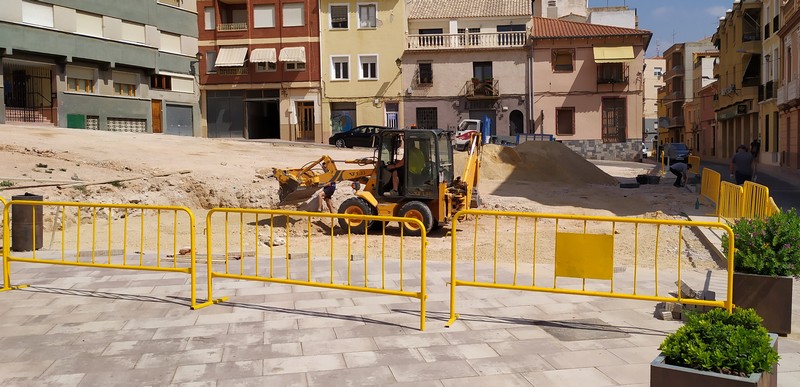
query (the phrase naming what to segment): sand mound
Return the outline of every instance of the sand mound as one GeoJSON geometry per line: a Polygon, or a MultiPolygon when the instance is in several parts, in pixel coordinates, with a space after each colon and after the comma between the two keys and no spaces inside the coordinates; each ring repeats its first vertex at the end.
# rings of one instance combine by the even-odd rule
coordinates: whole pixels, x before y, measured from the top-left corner
{"type": "MultiPolygon", "coordinates": [[[[481,170],[482,178],[492,180],[512,180],[534,182],[552,182],[576,184],[590,184],[617,185],[618,181],[570,149],[558,142],[537,142],[525,142],[515,147],[510,147],[488,144],[483,147],[481,170]]],[[[468,155],[462,151],[456,155],[457,173],[461,171],[468,155]]]]}

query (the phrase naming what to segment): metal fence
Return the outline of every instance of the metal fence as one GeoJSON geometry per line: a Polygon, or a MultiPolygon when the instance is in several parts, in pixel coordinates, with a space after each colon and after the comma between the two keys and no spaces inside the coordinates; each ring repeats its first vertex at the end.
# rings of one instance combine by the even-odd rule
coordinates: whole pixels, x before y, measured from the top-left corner
{"type": "Polygon", "coordinates": [[[743,185],[743,191],[742,216],[746,218],[763,218],[767,216],[768,207],[770,202],[770,196],[768,187],[755,183],[746,180],[743,185]]]}
{"type": "MultiPolygon", "coordinates": [[[[212,290],[214,278],[223,278],[366,292],[414,298],[420,300],[420,330],[425,328],[426,233],[422,223],[415,219],[398,217],[232,208],[217,208],[209,211],[206,220],[207,246],[208,288],[212,290]],[[421,237],[405,237],[402,227],[393,227],[394,222],[413,223],[423,231],[421,237]],[[358,234],[352,229],[362,222],[368,222],[369,226],[364,234],[358,234]]],[[[196,306],[200,308],[222,301],[228,298],[213,299],[211,292],[207,302],[196,306]]]]}
{"type": "Polygon", "coordinates": [[[729,182],[722,181],[720,185],[719,202],[717,209],[717,213],[718,221],[725,220],[729,222],[732,222],[742,217],[743,187],[729,182]]]}
{"type": "Polygon", "coordinates": [[[456,288],[465,286],[497,289],[531,291],[652,301],[679,302],[686,304],[722,307],[732,310],[733,232],[727,225],[713,222],[698,222],[616,217],[607,217],[467,210],[456,215],[452,228],[450,316],[448,327],[458,318],[456,311],[456,288]],[[719,229],[728,234],[728,269],[724,288],[717,289],[724,293],[723,300],[706,300],[682,298],[679,286],[684,268],[691,265],[687,257],[682,256],[685,232],[690,232],[689,227],[705,227],[719,229]],[[479,223],[488,224],[490,232],[479,231],[479,223]],[[505,263],[509,264],[509,272],[497,269],[505,263]],[[465,217],[475,224],[463,223],[457,220],[465,217]],[[676,296],[669,295],[669,291],[676,291],[676,296]]]}
{"type": "Polygon", "coordinates": [[[708,168],[703,168],[702,172],[700,196],[705,198],[715,205],[715,213],[719,202],[720,191],[721,175],[717,172],[708,168]]]}
{"type": "Polygon", "coordinates": [[[112,204],[11,200],[3,210],[3,227],[6,231],[3,235],[4,291],[27,286],[23,285],[12,286],[10,278],[10,262],[20,262],[88,267],[182,273],[189,275],[191,284],[189,289],[192,308],[196,305],[196,266],[195,219],[191,211],[186,207],[127,204],[112,204]],[[9,220],[9,211],[16,206],[25,206],[31,210],[30,224],[12,229],[9,220]],[[13,245],[16,250],[29,251],[12,251],[11,233],[30,233],[30,243],[25,250],[13,245]],[[37,219],[42,219],[42,224],[37,224],[37,219]],[[38,235],[44,236],[39,241],[38,235]]]}

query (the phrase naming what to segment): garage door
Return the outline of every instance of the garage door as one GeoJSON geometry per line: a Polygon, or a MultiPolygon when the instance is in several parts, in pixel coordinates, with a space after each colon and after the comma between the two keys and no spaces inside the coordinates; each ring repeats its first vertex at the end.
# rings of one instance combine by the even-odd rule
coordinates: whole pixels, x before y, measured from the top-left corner
{"type": "Polygon", "coordinates": [[[166,127],[164,131],[165,134],[188,136],[193,136],[193,110],[191,106],[173,105],[167,104],[165,113],[166,127]]]}

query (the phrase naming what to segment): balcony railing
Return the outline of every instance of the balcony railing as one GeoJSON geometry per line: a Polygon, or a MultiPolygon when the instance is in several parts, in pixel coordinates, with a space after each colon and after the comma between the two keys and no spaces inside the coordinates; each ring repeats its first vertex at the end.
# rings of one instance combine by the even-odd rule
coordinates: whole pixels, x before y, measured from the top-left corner
{"type": "Polygon", "coordinates": [[[492,32],[488,33],[439,34],[412,34],[407,36],[407,48],[411,50],[428,50],[451,49],[477,49],[488,48],[521,47],[525,45],[527,37],[527,32],[492,32]]]}
{"type": "Polygon", "coordinates": [[[467,81],[464,87],[464,95],[469,98],[495,98],[499,97],[499,81],[494,79],[480,81],[473,79],[474,80],[467,81]]]}
{"type": "Polygon", "coordinates": [[[248,73],[248,68],[246,67],[217,67],[216,70],[217,74],[222,75],[247,75],[248,73]]]}
{"type": "Polygon", "coordinates": [[[669,123],[669,127],[674,127],[683,126],[684,124],[684,117],[682,116],[674,116],[670,118],[669,123]]]}
{"type": "Polygon", "coordinates": [[[246,22],[241,22],[239,23],[221,23],[217,25],[217,31],[219,32],[232,31],[246,31],[248,27],[246,22]]]}
{"type": "Polygon", "coordinates": [[[684,66],[680,65],[676,66],[675,66],[670,69],[668,69],[664,75],[665,80],[668,79],[672,78],[676,76],[680,76],[684,75],[684,66]]]}
{"type": "Polygon", "coordinates": [[[776,97],[775,86],[775,82],[773,81],[768,81],[764,86],[764,91],[765,99],[768,100],[776,97]]]}

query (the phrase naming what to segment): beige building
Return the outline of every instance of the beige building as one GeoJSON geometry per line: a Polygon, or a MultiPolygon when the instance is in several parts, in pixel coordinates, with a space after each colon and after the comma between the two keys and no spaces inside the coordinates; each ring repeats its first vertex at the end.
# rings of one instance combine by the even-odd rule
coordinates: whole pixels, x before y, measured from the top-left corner
{"type": "Polygon", "coordinates": [[[777,96],[777,103],[779,110],[779,123],[774,129],[774,144],[770,145],[769,149],[774,149],[778,154],[778,161],[779,165],[795,169],[800,169],[800,121],[800,62],[797,57],[800,52],[800,1],[796,0],[783,1],[780,14],[781,25],[778,32],[780,39],[780,52],[779,56],[781,76],[779,78],[779,86],[777,96]]]}
{"type": "Polygon", "coordinates": [[[658,127],[658,90],[665,85],[664,78],[664,74],[666,67],[666,60],[662,57],[655,57],[653,58],[645,58],[645,67],[643,72],[644,78],[643,119],[642,130],[643,142],[651,149],[655,149],[657,145],[658,127]]]}
{"type": "Polygon", "coordinates": [[[763,27],[762,46],[762,80],[759,95],[759,117],[760,127],[759,136],[761,143],[759,155],[759,163],[776,165],[780,163],[778,148],[779,117],[777,99],[780,74],[780,47],[781,39],[778,32],[781,26],[779,1],[775,0],[762,1],[762,23],[763,27]]]}

